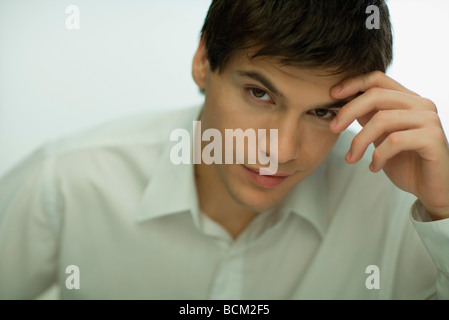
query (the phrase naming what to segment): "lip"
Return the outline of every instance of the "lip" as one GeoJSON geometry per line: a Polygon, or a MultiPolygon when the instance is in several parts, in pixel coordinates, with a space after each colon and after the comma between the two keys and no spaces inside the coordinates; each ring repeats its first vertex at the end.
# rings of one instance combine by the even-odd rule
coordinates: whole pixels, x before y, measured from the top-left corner
{"type": "Polygon", "coordinates": [[[253,181],[258,185],[265,188],[273,188],[278,186],[282,183],[289,177],[292,175],[290,174],[282,173],[278,173],[274,175],[263,175],[263,176],[259,174],[260,169],[251,168],[244,165],[242,165],[245,170],[253,181]]]}
{"type": "MultiPolygon", "coordinates": [[[[281,173],[277,173],[273,175],[267,175],[265,176],[274,177],[288,177],[292,175],[293,174],[281,173]]],[[[245,168],[258,174],[259,174],[259,173],[261,169],[262,168],[254,168],[248,167],[244,165],[245,168]]]]}

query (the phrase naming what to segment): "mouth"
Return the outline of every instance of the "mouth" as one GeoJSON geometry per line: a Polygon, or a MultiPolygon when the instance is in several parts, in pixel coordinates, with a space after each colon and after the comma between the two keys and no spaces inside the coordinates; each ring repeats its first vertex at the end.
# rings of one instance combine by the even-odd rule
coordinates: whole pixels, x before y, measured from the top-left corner
{"type": "Polygon", "coordinates": [[[266,188],[274,188],[280,185],[281,184],[293,174],[282,173],[278,173],[274,175],[261,175],[259,174],[260,170],[260,168],[251,168],[244,165],[242,165],[245,170],[251,179],[259,186],[266,188]]]}

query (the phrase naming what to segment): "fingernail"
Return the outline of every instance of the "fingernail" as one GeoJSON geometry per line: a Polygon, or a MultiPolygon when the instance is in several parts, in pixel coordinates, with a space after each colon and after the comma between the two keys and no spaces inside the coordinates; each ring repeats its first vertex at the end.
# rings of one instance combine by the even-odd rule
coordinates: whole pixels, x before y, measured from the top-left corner
{"type": "Polygon", "coordinates": [[[338,86],[334,87],[333,92],[336,94],[340,93],[342,91],[343,87],[343,85],[336,85],[338,86]]]}
{"type": "Polygon", "coordinates": [[[346,156],[346,158],[349,162],[350,161],[352,157],[352,153],[351,150],[349,150],[346,156]]]}
{"type": "Polygon", "coordinates": [[[337,128],[338,124],[338,118],[334,118],[330,125],[332,128],[337,128]]]}

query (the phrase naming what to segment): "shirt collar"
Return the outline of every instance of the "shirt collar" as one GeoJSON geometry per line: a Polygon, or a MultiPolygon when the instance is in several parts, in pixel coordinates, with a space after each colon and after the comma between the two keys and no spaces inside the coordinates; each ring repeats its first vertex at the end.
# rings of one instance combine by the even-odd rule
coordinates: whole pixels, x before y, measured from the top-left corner
{"type": "MultiPolygon", "coordinates": [[[[194,167],[193,163],[176,165],[171,161],[170,157],[171,149],[177,142],[171,143],[162,143],[167,146],[163,149],[161,157],[156,165],[155,173],[151,178],[143,194],[137,214],[136,221],[141,222],[173,214],[188,212],[192,213],[195,223],[198,224],[199,218],[199,208],[194,176],[194,167]]],[[[193,123],[197,118],[201,109],[195,108],[194,112],[192,112],[182,127],[189,132],[191,139],[191,153],[192,155],[193,123]]],[[[169,142],[169,135],[166,140],[169,142]]]]}
{"type": "Polygon", "coordinates": [[[292,212],[305,219],[313,225],[318,231],[321,237],[323,237],[326,231],[329,219],[329,214],[327,208],[327,200],[328,195],[326,179],[327,163],[327,159],[319,168],[296,186],[292,190],[284,201],[282,208],[287,211],[292,212]]]}

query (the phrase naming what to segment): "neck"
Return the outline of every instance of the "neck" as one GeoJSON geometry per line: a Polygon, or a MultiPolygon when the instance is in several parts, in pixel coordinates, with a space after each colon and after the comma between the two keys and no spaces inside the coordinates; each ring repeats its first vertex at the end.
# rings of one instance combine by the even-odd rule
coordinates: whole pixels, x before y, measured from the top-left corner
{"type": "Polygon", "coordinates": [[[203,163],[195,166],[195,176],[196,184],[199,200],[200,209],[213,220],[218,223],[227,230],[235,240],[258,214],[240,205],[231,197],[222,180],[215,165],[207,165],[203,163]]]}

